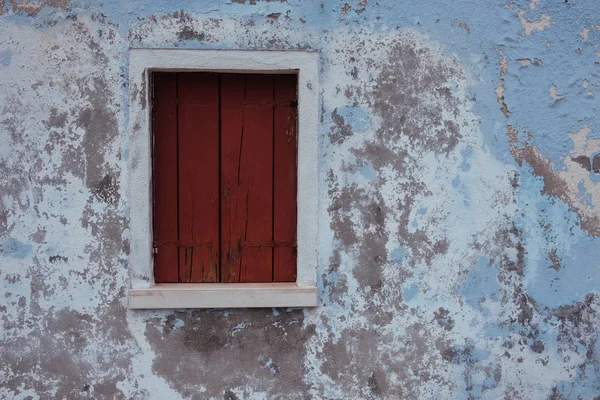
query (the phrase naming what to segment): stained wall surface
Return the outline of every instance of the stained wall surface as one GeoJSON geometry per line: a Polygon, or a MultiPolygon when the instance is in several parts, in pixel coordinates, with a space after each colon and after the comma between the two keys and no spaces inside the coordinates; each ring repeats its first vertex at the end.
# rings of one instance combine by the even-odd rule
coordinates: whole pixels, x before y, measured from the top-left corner
{"type": "Polygon", "coordinates": [[[193,399],[592,399],[600,396],[600,160],[593,157],[600,152],[600,4],[593,0],[429,0],[328,0],[138,1],[0,0],[0,377],[0,398],[193,399]],[[131,47],[168,48],[292,50],[318,51],[320,59],[319,160],[319,307],[312,309],[128,311],[126,294],[130,285],[128,164],[129,101],[128,52],[131,47]]]}

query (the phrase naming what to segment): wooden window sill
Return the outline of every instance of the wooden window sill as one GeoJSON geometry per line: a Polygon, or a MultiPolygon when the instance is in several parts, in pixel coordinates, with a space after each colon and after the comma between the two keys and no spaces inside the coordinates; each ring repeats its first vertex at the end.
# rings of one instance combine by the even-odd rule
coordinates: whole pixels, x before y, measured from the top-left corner
{"type": "Polygon", "coordinates": [[[129,292],[129,309],[167,309],[190,308],[260,308],[283,307],[317,307],[317,287],[299,286],[295,283],[182,283],[162,283],[149,288],[132,288],[129,292]]]}

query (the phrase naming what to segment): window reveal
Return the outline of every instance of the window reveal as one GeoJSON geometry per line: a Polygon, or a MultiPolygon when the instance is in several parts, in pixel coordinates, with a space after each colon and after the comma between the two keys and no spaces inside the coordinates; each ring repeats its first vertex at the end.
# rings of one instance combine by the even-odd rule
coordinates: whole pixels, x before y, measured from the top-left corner
{"type": "Polygon", "coordinates": [[[199,282],[292,282],[296,280],[296,270],[297,114],[297,75],[189,73],[155,72],[153,76],[154,194],[154,217],[155,279],[156,283],[199,282]]]}

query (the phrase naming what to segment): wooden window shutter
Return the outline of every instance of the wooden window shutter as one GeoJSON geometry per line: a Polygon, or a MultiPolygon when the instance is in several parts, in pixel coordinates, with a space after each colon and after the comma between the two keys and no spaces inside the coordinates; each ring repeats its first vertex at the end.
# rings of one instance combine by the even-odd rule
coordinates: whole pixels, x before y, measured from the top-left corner
{"type": "Polygon", "coordinates": [[[273,263],[274,281],[279,282],[296,281],[296,247],[292,247],[296,244],[297,186],[297,97],[296,93],[297,84],[295,75],[280,75],[275,77],[274,99],[276,103],[274,111],[274,208],[273,233],[275,243],[279,244],[274,247],[273,263]]]}
{"type": "Polygon", "coordinates": [[[291,282],[296,280],[297,106],[297,76],[290,75],[190,73],[154,73],[153,121],[154,149],[154,221],[155,279],[157,283],[182,282],[291,282]]]}
{"type": "Polygon", "coordinates": [[[178,78],[178,146],[179,208],[179,240],[181,244],[179,251],[179,282],[218,282],[219,241],[219,88],[218,75],[206,73],[179,73],[178,78]]]}
{"type": "Polygon", "coordinates": [[[153,201],[154,242],[155,282],[173,283],[179,281],[178,268],[178,208],[177,123],[177,79],[176,74],[154,73],[153,100],[153,187],[153,201]]]}

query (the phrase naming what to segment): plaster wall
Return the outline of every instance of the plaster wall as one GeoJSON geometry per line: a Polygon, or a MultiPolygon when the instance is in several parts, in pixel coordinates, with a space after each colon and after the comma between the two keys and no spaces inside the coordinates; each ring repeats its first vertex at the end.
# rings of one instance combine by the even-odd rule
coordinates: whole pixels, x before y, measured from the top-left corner
{"type": "Polygon", "coordinates": [[[600,395],[600,175],[594,172],[594,157],[600,150],[600,121],[597,117],[600,92],[600,8],[594,0],[468,1],[329,0],[138,1],[0,0],[0,353],[0,398],[281,399],[595,399],[600,395]],[[128,52],[130,47],[156,48],[310,50],[319,52],[318,274],[319,308],[307,309],[265,309],[128,311],[126,294],[131,283],[129,256],[130,177],[129,124],[128,52]]]}

